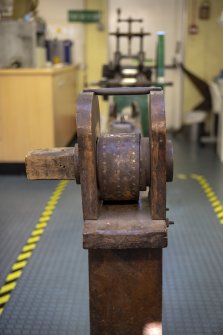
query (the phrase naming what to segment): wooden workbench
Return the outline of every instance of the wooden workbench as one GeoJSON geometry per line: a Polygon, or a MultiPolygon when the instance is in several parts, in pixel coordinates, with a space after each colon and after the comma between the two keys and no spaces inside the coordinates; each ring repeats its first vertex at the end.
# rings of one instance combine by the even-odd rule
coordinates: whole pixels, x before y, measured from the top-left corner
{"type": "Polygon", "coordinates": [[[223,162],[223,80],[221,79],[219,79],[218,82],[218,86],[221,96],[221,110],[219,114],[218,128],[217,143],[217,151],[220,161],[223,162]]]}
{"type": "Polygon", "coordinates": [[[23,162],[27,152],[36,148],[41,148],[67,145],[72,138],[76,131],[75,120],[76,90],[75,77],[75,69],[72,65],[60,68],[38,69],[0,69],[0,163],[19,163],[23,162]]]}

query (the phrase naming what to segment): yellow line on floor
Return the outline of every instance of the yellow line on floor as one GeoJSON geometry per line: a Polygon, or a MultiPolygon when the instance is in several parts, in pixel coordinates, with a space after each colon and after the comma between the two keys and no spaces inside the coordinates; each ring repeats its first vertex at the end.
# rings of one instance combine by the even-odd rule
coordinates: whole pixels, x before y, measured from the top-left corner
{"type": "MultiPolygon", "coordinates": [[[[15,280],[21,277],[22,273],[22,271],[20,270],[13,272],[9,274],[6,278],[5,282],[10,282],[15,280]]],[[[0,289],[0,293],[2,293],[1,291],[0,289]]]]}
{"type": "Polygon", "coordinates": [[[31,235],[34,236],[38,235],[42,235],[44,233],[44,229],[35,229],[32,233],[31,235]]]}
{"type": "Polygon", "coordinates": [[[37,224],[36,227],[37,229],[41,228],[45,228],[46,227],[48,223],[46,222],[41,222],[37,224]]]}
{"type": "Polygon", "coordinates": [[[32,254],[31,252],[25,252],[27,253],[23,253],[18,256],[17,261],[20,261],[30,258],[32,254]]]}
{"type": "Polygon", "coordinates": [[[14,282],[12,282],[8,284],[6,284],[2,286],[1,291],[2,294],[8,292],[12,291],[15,287],[16,285],[16,281],[14,282]]]}
{"type": "Polygon", "coordinates": [[[32,243],[34,244],[29,244],[24,246],[22,250],[24,252],[30,251],[35,249],[36,248],[36,244],[32,243]]]}
{"type": "Polygon", "coordinates": [[[6,295],[0,297],[0,305],[6,304],[9,300],[10,298],[10,294],[6,294],[6,295]]]}
{"type": "Polygon", "coordinates": [[[31,243],[29,244],[37,242],[40,240],[40,236],[34,236],[36,237],[32,237],[27,240],[27,243],[31,243]]]}
{"type": "Polygon", "coordinates": [[[30,258],[47,226],[57,204],[59,199],[68,183],[69,182],[64,180],[60,181],[55,190],[51,196],[44,209],[38,221],[36,226],[27,240],[25,245],[23,247],[21,252],[17,258],[16,262],[13,265],[10,272],[7,276],[3,285],[0,289],[0,317],[4,310],[6,303],[10,300],[11,294],[15,288],[17,283],[18,279],[22,276],[23,270],[26,266],[29,258],[30,258]]]}
{"type": "Polygon", "coordinates": [[[27,265],[27,261],[19,261],[21,262],[17,262],[12,266],[12,270],[15,271],[23,268],[27,265]]]}
{"type": "Polygon", "coordinates": [[[201,187],[211,205],[220,224],[223,224],[223,206],[222,202],[218,199],[217,195],[212,188],[206,179],[203,175],[195,174],[178,174],[177,177],[177,179],[181,180],[185,180],[192,179],[196,181],[201,187]]]}

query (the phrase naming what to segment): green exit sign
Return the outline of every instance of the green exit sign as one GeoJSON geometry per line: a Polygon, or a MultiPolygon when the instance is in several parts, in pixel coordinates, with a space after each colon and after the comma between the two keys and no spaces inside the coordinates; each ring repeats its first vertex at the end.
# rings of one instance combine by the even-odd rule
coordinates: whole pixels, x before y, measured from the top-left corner
{"type": "Polygon", "coordinates": [[[96,10],[69,10],[68,13],[68,21],[71,22],[92,23],[96,23],[100,21],[101,12],[96,10]]]}

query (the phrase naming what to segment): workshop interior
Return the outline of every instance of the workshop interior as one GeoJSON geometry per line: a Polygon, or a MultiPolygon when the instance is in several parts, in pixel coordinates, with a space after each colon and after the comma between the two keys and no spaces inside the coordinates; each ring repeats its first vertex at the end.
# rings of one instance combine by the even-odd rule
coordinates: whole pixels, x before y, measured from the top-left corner
{"type": "Polygon", "coordinates": [[[0,331],[2,335],[223,335],[223,102],[223,0],[63,0],[0,0],[0,331]]]}

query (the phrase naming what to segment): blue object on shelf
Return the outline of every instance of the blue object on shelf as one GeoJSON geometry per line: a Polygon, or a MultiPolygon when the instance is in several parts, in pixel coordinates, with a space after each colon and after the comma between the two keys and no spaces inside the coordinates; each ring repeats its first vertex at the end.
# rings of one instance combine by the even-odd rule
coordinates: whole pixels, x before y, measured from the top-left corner
{"type": "Polygon", "coordinates": [[[73,44],[71,40],[65,40],[63,41],[64,57],[64,63],[68,64],[72,64],[72,48],[73,44]]]}
{"type": "Polygon", "coordinates": [[[46,58],[48,62],[51,62],[52,59],[51,54],[51,42],[50,40],[46,40],[45,42],[46,54],[46,58]]]}

